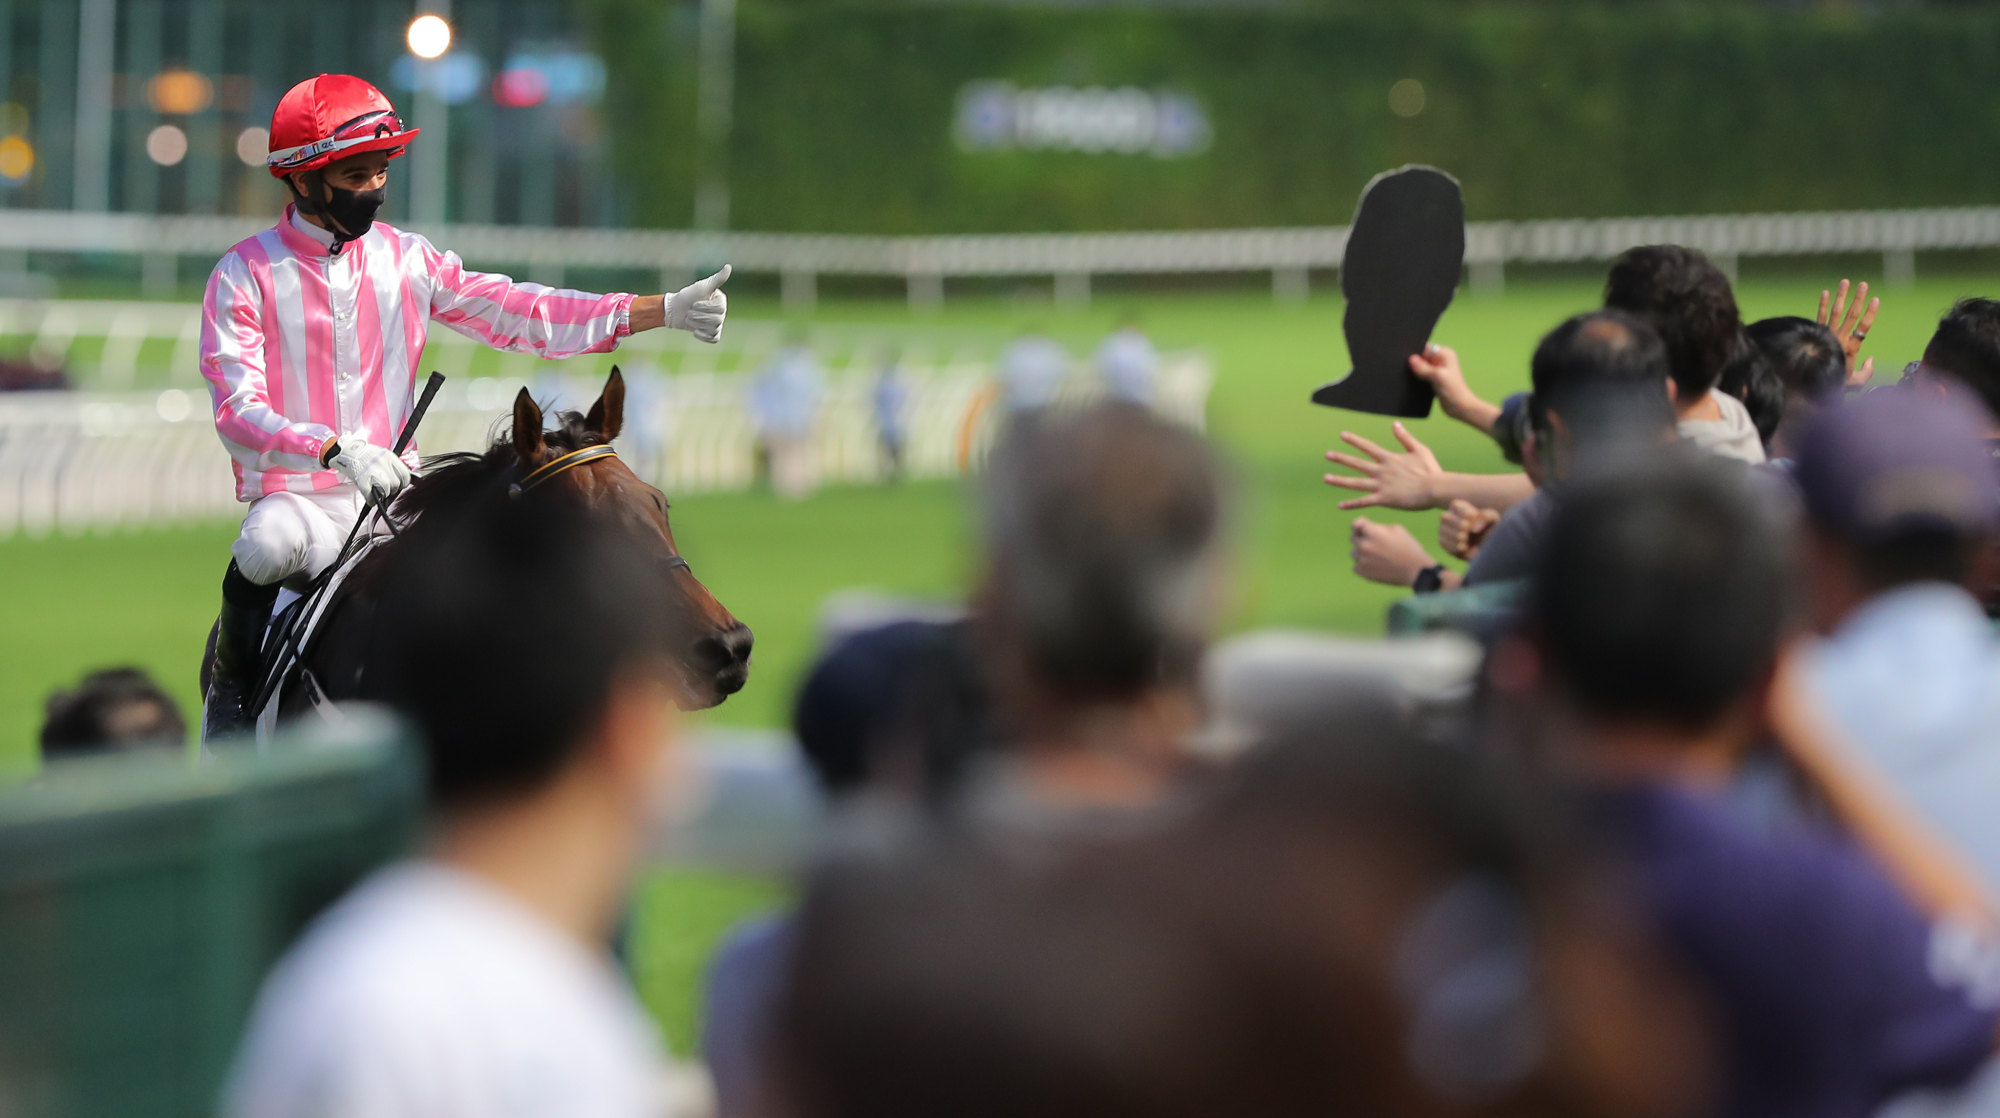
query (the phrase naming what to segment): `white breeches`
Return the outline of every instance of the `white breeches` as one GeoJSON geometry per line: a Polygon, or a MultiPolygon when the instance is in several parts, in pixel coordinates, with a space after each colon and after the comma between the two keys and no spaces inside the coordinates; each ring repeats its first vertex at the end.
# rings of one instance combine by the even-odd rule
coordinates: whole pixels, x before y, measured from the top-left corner
{"type": "Polygon", "coordinates": [[[242,574],[252,583],[262,585],[291,581],[303,584],[331,564],[365,506],[358,490],[345,485],[311,493],[277,492],[252,502],[231,551],[242,574]]]}

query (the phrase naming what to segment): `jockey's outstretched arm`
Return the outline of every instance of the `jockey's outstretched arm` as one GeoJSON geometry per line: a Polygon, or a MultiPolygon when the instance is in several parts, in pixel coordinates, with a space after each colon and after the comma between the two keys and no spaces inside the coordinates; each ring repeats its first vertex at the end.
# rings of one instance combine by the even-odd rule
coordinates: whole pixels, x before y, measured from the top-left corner
{"type": "Polygon", "coordinates": [[[431,282],[430,317],[457,332],[497,349],[554,359],[612,350],[629,333],[662,326],[688,330],[704,342],[717,342],[726,314],[726,296],[719,288],[729,275],[729,267],[672,295],[595,294],[559,289],[467,269],[455,251],[439,250],[419,234],[407,234],[421,268],[431,282]]]}

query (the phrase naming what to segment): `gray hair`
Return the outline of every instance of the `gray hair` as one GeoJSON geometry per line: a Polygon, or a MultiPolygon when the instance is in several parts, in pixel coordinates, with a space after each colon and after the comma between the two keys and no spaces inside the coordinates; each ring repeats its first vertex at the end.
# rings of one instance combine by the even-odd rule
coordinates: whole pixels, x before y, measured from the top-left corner
{"type": "Polygon", "coordinates": [[[990,458],[985,485],[985,542],[1002,622],[1022,643],[1029,667],[1041,682],[1074,698],[1114,699],[1131,697],[1158,685],[1191,685],[1209,634],[1222,565],[1224,489],[1220,466],[1204,439],[1133,404],[1109,403],[1070,413],[1030,415],[1016,420],[990,458]]]}

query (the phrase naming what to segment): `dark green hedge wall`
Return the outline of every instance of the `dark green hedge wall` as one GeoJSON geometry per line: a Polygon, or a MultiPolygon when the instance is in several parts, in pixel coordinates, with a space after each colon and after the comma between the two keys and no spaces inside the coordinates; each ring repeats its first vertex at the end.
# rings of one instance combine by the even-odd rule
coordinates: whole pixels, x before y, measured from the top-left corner
{"type": "MultiPolygon", "coordinates": [[[[1386,2],[1351,11],[986,7],[741,0],[737,21],[735,127],[728,153],[734,229],[890,233],[1217,227],[1345,222],[1359,187],[1376,171],[1408,161],[1432,162],[1460,175],[1474,219],[1984,204],[2000,193],[2000,12],[1967,9],[1798,12],[1753,8],[1408,8],[1386,2]],[[1213,144],[1199,157],[960,151],[951,133],[959,89],[982,78],[1028,85],[1131,85],[1187,91],[1202,102],[1213,125],[1213,144]],[[1403,77],[1424,83],[1426,108],[1410,119],[1389,111],[1388,88],[1403,77]]],[[[693,199],[696,14],[692,3],[589,0],[594,29],[611,73],[607,112],[639,223],[687,225],[693,199]]]]}

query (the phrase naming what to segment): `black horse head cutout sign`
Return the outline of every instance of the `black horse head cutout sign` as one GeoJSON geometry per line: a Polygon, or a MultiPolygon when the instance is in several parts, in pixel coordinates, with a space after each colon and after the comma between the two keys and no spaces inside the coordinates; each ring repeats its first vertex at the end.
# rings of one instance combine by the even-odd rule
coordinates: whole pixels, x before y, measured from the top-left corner
{"type": "Polygon", "coordinates": [[[1408,166],[1376,176],[1362,192],[1346,246],[1341,276],[1346,305],[1343,325],[1353,369],[1346,379],[1319,387],[1311,397],[1315,404],[1385,415],[1418,418],[1428,416],[1435,395],[1429,386],[1409,371],[1408,358],[1422,351],[1458,285],[1465,249],[1464,207],[1458,181],[1442,171],[1426,166],[1408,166]]]}

